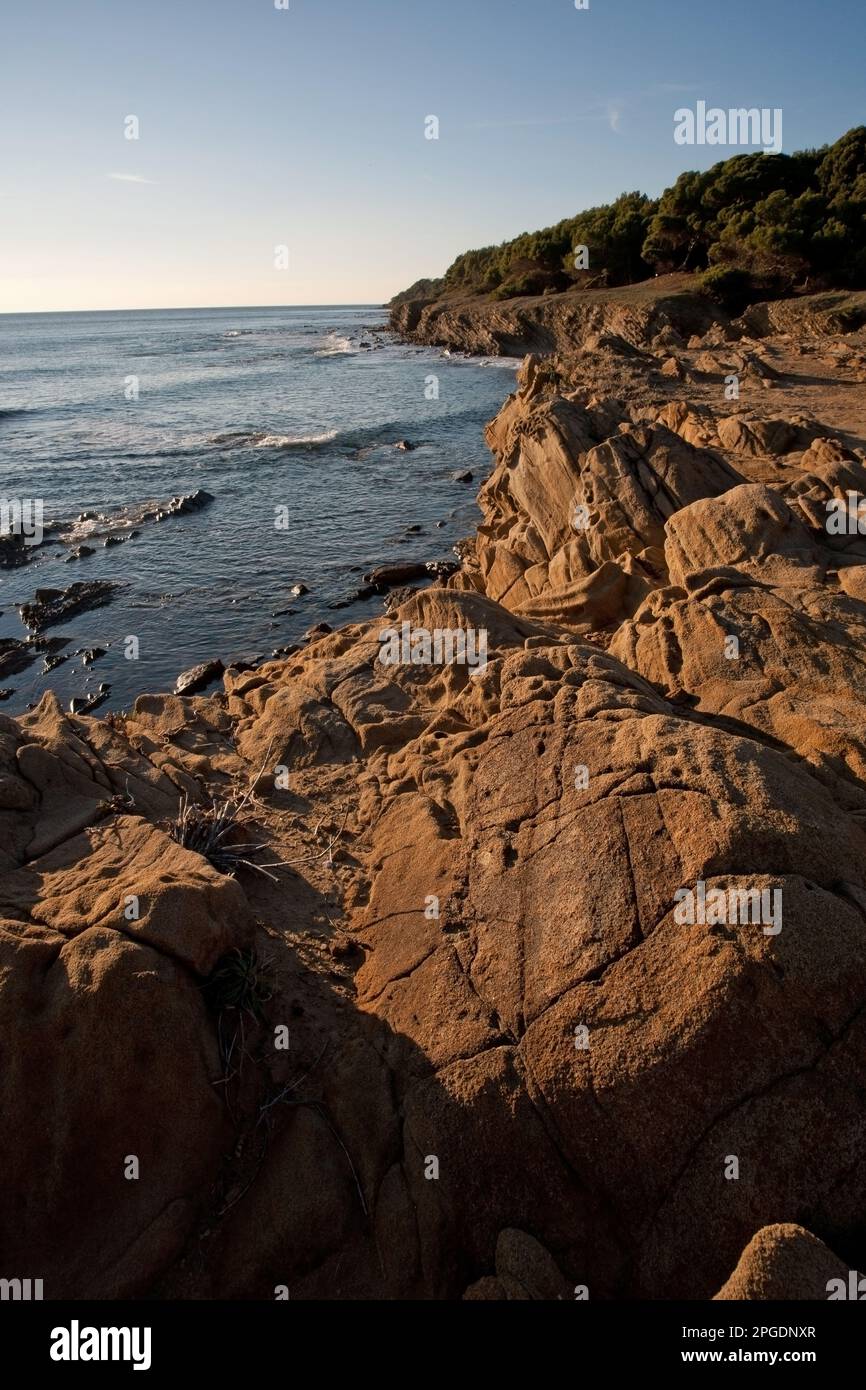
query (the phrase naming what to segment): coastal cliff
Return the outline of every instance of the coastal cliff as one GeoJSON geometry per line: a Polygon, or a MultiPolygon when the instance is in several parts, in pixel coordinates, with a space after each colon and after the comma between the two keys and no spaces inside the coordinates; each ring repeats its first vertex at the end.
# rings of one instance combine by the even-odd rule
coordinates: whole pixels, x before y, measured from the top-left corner
{"type": "Polygon", "coordinates": [[[4,1042],[1,1233],[9,1267],[40,1269],[47,1297],[392,1298],[826,1298],[826,1281],[863,1266],[866,1171],[858,1162],[866,1041],[866,546],[849,499],[866,493],[866,295],[769,306],[736,321],[672,285],[490,305],[401,307],[395,324],[413,338],[474,352],[535,352],[487,435],[496,466],[478,496],[483,517],[458,573],[373,620],[326,634],[289,658],[227,673],[216,696],[143,695],[127,715],[65,715],[52,695],[20,719],[0,718],[0,1017],[4,1042]],[[381,661],[382,633],[484,633],[483,662],[381,661]],[[681,904],[717,890],[781,904],[769,919],[683,918],[681,904]]]}
{"type": "Polygon", "coordinates": [[[689,274],[671,274],[615,289],[580,289],[503,301],[487,296],[451,293],[442,298],[401,298],[390,307],[390,327],[408,341],[481,356],[572,355],[588,343],[592,348],[600,335],[610,334],[638,348],[684,346],[690,337],[701,336],[715,326],[722,332],[733,322],[732,338],[750,332],[758,336],[785,331],[809,334],[853,330],[862,325],[866,316],[861,295],[840,289],[775,303],[763,302],[748,307],[738,320],[701,291],[700,276],[689,274]]]}
{"type": "Polygon", "coordinates": [[[671,275],[615,290],[578,290],[500,301],[484,296],[451,294],[442,299],[408,299],[392,305],[389,324],[396,333],[410,341],[480,355],[516,356],[576,351],[587,337],[602,332],[612,332],[630,341],[644,343],[668,329],[687,336],[705,332],[713,323],[728,319],[709,299],[696,293],[696,276],[671,275]]]}

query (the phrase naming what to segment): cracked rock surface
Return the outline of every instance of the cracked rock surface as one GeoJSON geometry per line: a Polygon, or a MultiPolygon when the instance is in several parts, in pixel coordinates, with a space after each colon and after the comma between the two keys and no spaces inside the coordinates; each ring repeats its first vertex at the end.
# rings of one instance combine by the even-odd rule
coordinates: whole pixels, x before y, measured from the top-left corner
{"type": "Polygon", "coordinates": [[[642,321],[622,320],[572,356],[526,362],[517,391],[487,430],[497,466],[480,493],[482,520],[461,572],[374,620],[329,633],[292,657],[226,676],[214,696],[149,695],[107,720],[63,714],[50,694],[31,715],[0,721],[0,1090],[2,1094],[0,1233],[7,1264],[44,1270],[46,1297],[271,1297],[283,1285],[293,1298],[560,1299],[586,1285],[590,1298],[825,1298],[827,1280],[864,1266],[866,1065],[866,536],[827,530],[828,503],[866,490],[866,342],[775,308],[672,348],[642,321]],[[382,663],[381,632],[406,622],[413,631],[486,632],[486,664],[382,663]],[[710,892],[782,895],[781,931],[756,921],[680,919],[677,892],[701,884],[710,892]],[[244,860],[230,877],[177,832],[178,816],[236,803],[233,841],[244,860]],[[741,372],[740,400],[723,395],[730,370],[741,372]]]}

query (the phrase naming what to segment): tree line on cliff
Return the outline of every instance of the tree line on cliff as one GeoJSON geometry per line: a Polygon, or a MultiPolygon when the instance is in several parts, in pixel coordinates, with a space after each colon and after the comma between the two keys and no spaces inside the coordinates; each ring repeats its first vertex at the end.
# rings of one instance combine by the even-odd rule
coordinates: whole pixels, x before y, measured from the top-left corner
{"type": "Polygon", "coordinates": [[[623,193],[612,203],[585,210],[550,227],[505,242],[459,255],[440,279],[422,279],[390,301],[393,307],[408,300],[432,300],[452,294],[488,296],[503,299],[581,288],[628,285],[670,271],[698,271],[705,291],[736,311],[753,299],[833,287],[866,287],[866,126],[854,127],[832,145],[787,155],[758,153],[736,155],[702,172],[686,171],[655,200],[640,192],[623,193]],[[576,251],[581,245],[588,249],[588,266],[576,251]]]}

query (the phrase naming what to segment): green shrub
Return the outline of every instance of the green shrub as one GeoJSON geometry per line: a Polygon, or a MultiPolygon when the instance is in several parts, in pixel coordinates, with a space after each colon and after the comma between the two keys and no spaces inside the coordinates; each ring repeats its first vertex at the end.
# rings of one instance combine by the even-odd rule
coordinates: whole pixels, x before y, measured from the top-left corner
{"type": "Polygon", "coordinates": [[[750,272],[737,268],[723,265],[717,265],[705,271],[701,277],[700,285],[701,291],[732,315],[740,315],[754,297],[754,283],[750,272]]]}

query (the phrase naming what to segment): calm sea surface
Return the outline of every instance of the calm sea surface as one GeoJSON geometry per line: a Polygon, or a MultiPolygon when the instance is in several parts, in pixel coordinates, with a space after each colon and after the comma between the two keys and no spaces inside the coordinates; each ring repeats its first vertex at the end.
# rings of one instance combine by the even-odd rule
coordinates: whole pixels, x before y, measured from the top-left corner
{"type": "Polygon", "coordinates": [[[0,571],[0,638],[27,636],[16,608],[40,587],[64,588],[76,581],[108,578],[121,584],[111,603],[46,630],[46,635],[71,638],[62,664],[45,673],[41,656],[25,671],[0,678],[0,686],[15,689],[0,711],[18,713],[54,687],[64,704],[109,682],[112,692],[102,709],[127,708],[141,691],[169,690],[180,671],[212,657],[250,660],[297,639],[315,622],[343,623],[384,612],[381,597],[338,610],[329,607],[357,589],[362,572],[384,562],[445,558],[476,523],[475,491],[491,465],[482,430],[513,386],[514,364],[455,358],[395,343],[381,328],[387,315],[380,307],[155,311],[0,316],[0,499],[43,499],[45,521],[60,522],[63,540],[33,549],[31,564],[0,571]],[[127,536],[139,506],[199,490],[213,494],[213,503],[193,514],[143,521],[135,538],[105,547],[105,535],[127,536]],[[75,652],[95,645],[108,650],[88,669],[75,652]],[[124,637],[139,638],[139,660],[124,659],[124,637]],[[93,555],[69,562],[70,549],[81,542],[93,546],[93,555]],[[277,507],[288,509],[288,529],[274,527],[277,507]],[[454,482],[453,472],[470,468],[473,485],[454,482]],[[288,590],[300,582],[311,592],[297,599],[288,590]],[[417,447],[405,453],[394,446],[403,439],[417,447]]]}

